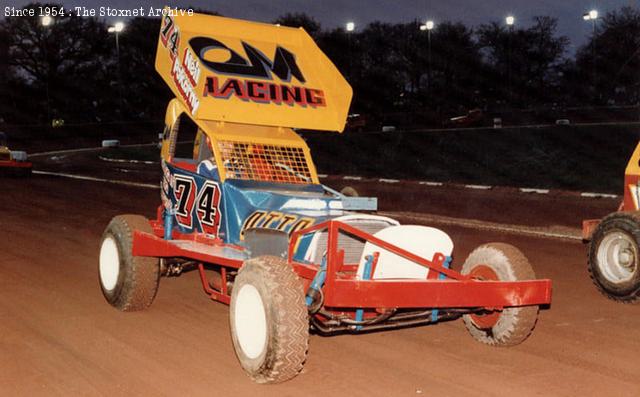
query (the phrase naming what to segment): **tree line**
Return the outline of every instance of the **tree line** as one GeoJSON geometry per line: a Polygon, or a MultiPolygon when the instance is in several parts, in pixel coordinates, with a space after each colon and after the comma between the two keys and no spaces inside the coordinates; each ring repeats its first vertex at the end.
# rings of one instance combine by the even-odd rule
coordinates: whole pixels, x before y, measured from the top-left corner
{"type": "MultiPolygon", "coordinates": [[[[441,22],[433,30],[421,29],[422,22],[393,23],[373,22],[356,31],[348,32],[343,28],[325,29],[309,15],[297,13],[286,14],[273,21],[282,25],[305,28],[346,77],[354,88],[353,112],[373,115],[403,113],[422,115],[425,126],[436,124],[444,118],[478,108],[495,112],[511,109],[637,105],[640,99],[640,11],[631,7],[624,7],[608,13],[597,21],[597,28],[574,54],[568,53],[569,39],[558,34],[558,20],[548,16],[535,16],[528,27],[508,26],[498,22],[490,22],[473,28],[458,22],[441,22]]],[[[44,27],[38,17],[6,18],[0,22],[0,124],[50,124],[53,119],[61,119],[68,123],[98,123],[163,119],[165,105],[171,94],[154,70],[156,43],[160,22],[159,18],[132,18],[119,35],[119,58],[116,50],[115,35],[108,33],[108,23],[97,18],[68,16],[44,27]]],[[[56,6],[52,4],[32,3],[27,7],[56,6]]]]}

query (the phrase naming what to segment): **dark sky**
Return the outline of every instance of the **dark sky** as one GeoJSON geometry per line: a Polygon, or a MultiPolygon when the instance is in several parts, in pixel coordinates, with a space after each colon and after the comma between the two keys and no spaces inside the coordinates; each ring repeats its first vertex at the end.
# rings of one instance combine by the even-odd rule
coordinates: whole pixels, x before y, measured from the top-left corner
{"type": "MultiPolygon", "coordinates": [[[[512,14],[516,17],[516,24],[523,26],[530,25],[532,17],[538,15],[549,15],[559,18],[559,33],[568,36],[572,42],[568,52],[573,53],[576,47],[583,43],[591,28],[581,17],[584,12],[595,7],[602,14],[626,5],[640,7],[640,0],[366,0],[227,0],[223,1],[203,0],[170,1],[156,0],[99,0],[73,1],[61,0],[62,5],[70,7],[82,5],[97,8],[101,6],[124,9],[154,6],[160,7],[165,4],[182,7],[191,6],[217,11],[226,16],[268,22],[287,12],[304,12],[312,16],[326,28],[345,25],[343,24],[352,19],[358,27],[375,20],[394,22],[410,21],[416,18],[424,20],[433,19],[436,23],[443,20],[460,21],[468,25],[473,26],[492,21],[503,21],[507,15],[512,14]]],[[[21,0],[0,0],[3,15],[5,6],[22,6],[30,2],[21,0]]]]}

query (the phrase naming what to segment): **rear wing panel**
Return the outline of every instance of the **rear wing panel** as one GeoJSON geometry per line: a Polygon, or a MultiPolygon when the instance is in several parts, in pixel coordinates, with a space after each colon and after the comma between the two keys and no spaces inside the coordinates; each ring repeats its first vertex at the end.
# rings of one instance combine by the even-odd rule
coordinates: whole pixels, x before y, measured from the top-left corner
{"type": "Polygon", "coordinates": [[[352,95],[352,89],[337,69],[304,30],[207,15],[194,14],[190,15],[167,15],[163,17],[158,42],[155,65],[158,72],[179,100],[184,104],[194,119],[260,125],[335,131],[343,131],[352,95]]]}

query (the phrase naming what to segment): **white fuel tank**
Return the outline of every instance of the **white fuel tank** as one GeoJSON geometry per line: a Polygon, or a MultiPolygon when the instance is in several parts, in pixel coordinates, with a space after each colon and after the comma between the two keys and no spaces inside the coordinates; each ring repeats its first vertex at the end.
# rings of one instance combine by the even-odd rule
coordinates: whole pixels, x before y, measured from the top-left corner
{"type": "MultiPolygon", "coordinates": [[[[451,256],[454,244],[450,237],[445,232],[432,227],[413,225],[399,225],[386,228],[375,233],[374,236],[389,243],[404,249],[414,254],[430,261],[437,252],[447,256],[451,256]]],[[[372,279],[393,279],[397,278],[404,279],[426,279],[429,269],[379,247],[367,241],[360,259],[357,275],[361,280],[367,256],[379,251],[379,257],[372,279]]]]}

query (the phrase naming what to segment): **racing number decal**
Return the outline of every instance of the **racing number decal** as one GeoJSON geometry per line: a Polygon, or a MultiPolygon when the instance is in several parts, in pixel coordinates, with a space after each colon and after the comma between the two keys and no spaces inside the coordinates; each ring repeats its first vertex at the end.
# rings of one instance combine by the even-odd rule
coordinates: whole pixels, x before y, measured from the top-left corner
{"type": "Polygon", "coordinates": [[[171,59],[174,59],[176,57],[179,44],[180,40],[180,36],[179,31],[171,15],[165,15],[163,18],[161,30],[161,41],[164,46],[168,48],[170,55],[171,59]]]}
{"type": "Polygon", "coordinates": [[[195,181],[193,177],[179,175],[175,175],[175,181],[174,196],[177,204],[176,207],[176,218],[179,225],[191,229],[192,227],[192,212],[195,200],[195,190],[194,192],[195,181]]]}
{"type": "Polygon", "coordinates": [[[198,189],[193,177],[181,175],[175,175],[175,182],[174,195],[176,203],[176,219],[178,224],[188,229],[193,229],[193,212],[195,207],[196,215],[204,233],[213,234],[217,235],[219,230],[220,220],[220,213],[219,209],[220,199],[220,190],[218,184],[212,181],[205,181],[202,186],[198,189]]]}
{"type": "Polygon", "coordinates": [[[220,223],[219,205],[220,201],[220,190],[217,184],[211,181],[206,181],[201,188],[197,198],[197,216],[205,233],[217,235],[220,223]]]}

